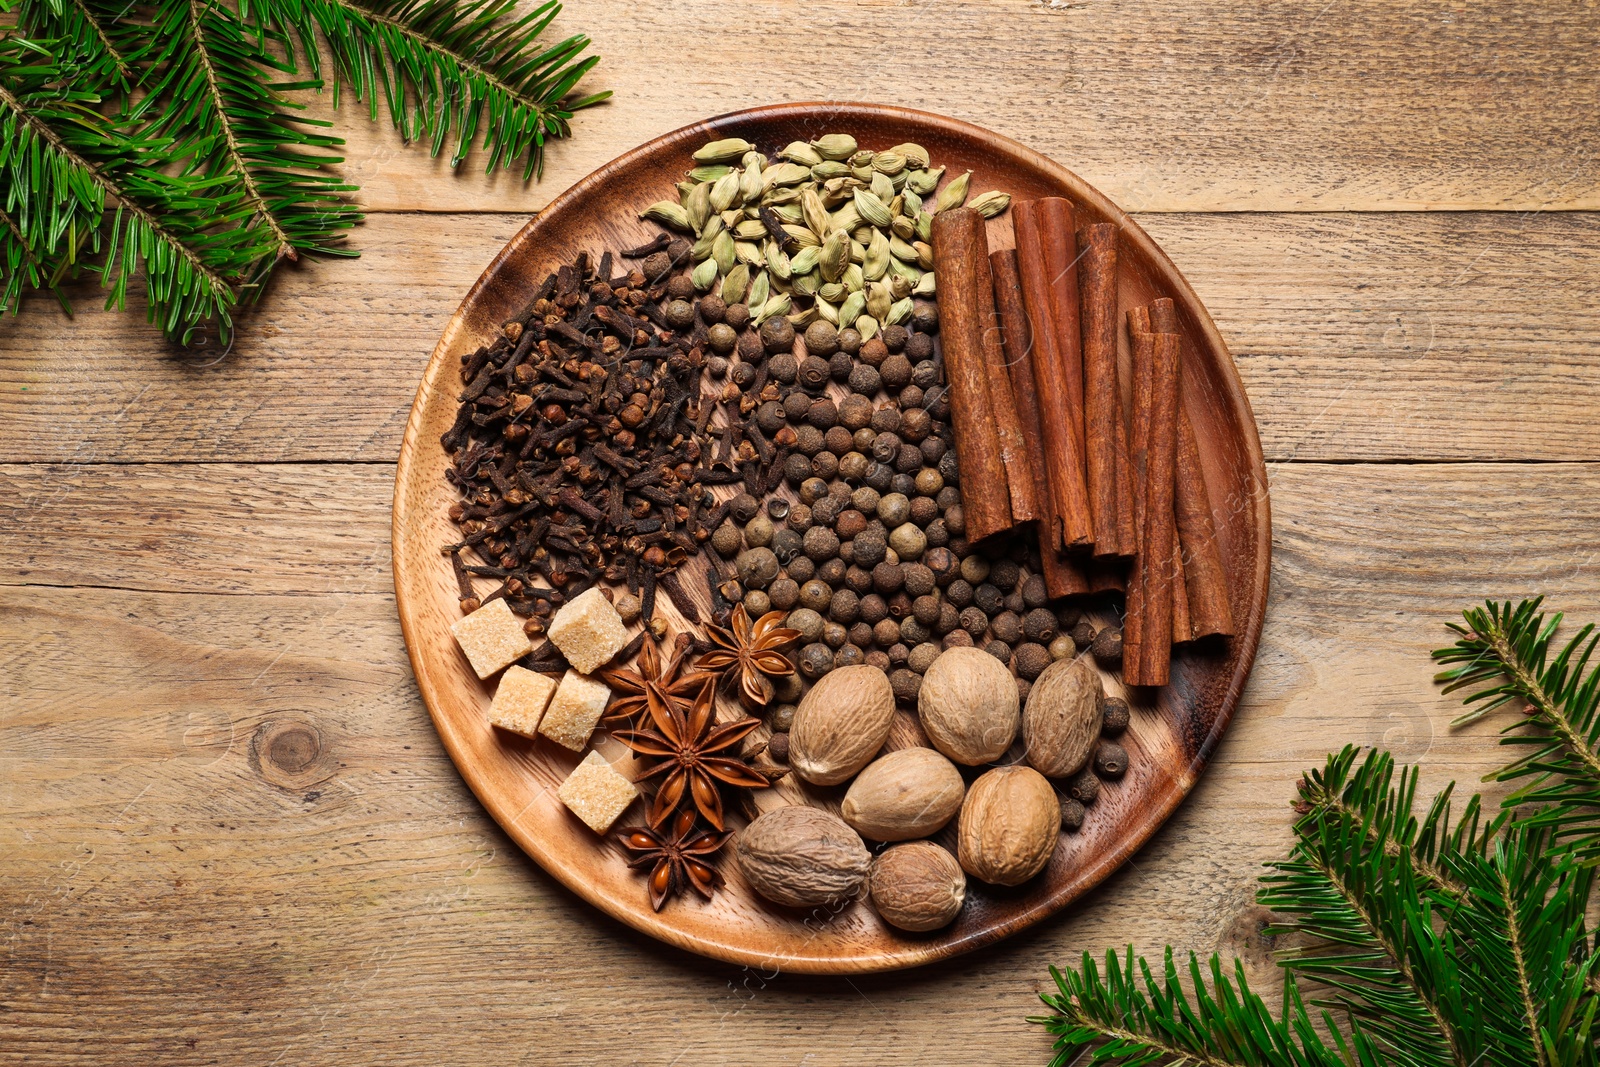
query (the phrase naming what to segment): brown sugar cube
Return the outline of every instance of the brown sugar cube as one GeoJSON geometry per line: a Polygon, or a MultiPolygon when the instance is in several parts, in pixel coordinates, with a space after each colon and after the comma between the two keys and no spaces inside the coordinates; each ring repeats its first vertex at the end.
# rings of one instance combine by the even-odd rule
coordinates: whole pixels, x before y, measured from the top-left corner
{"type": "Polygon", "coordinates": [[[537,729],[540,734],[575,752],[582,751],[603,713],[611,695],[610,689],[603,683],[583,675],[574,670],[568,670],[551,700],[537,729]]]}
{"type": "Polygon", "coordinates": [[[534,736],[559,683],[547,676],[513,664],[508,668],[498,684],[489,712],[489,720],[494,726],[530,738],[534,736]]]}
{"type": "Polygon", "coordinates": [[[548,629],[548,636],[575,669],[584,674],[591,673],[608,662],[628,643],[629,634],[618,613],[597,587],[592,587],[558,610],[548,629]]]}
{"type": "Polygon", "coordinates": [[[514,615],[504,598],[489,602],[453,624],[452,633],[479,678],[485,679],[531,651],[531,645],[522,622],[514,615]]]}
{"type": "Polygon", "coordinates": [[[614,769],[599,752],[590,752],[558,789],[557,794],[566,807],[598,834],[605,834],[638,795],[633,783],[614,769]]]}

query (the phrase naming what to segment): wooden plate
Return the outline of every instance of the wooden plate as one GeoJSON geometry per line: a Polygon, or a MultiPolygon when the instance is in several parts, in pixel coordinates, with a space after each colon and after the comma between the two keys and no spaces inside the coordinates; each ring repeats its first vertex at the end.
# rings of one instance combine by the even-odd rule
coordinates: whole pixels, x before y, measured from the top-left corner
{"type": "MultiPolygon", "coordinates": [[[[680,948],[755,967],[822,973],[866,972],[911,966],[954,955],[1008,936],[1067,906],[1127,860],[1180,803],[1202,771],[1231,717],[1256,653],[1267,597],[1271,525],[1263,457],[1249,405],[1223,339],[1183,277],[1145,232],[1105,197],[1061,166],[1014,142],[956,120],[899,108],[828,103],[773,106],[739,112],[676,131],[634,150],[577,183],[524,228],[488,266],[446,328],[421,382],[399,457],[393,519],[393,561],[400,616],[417,683],[448,752],[488,812],[527,853],[579,895],[618,919],[680,948]],[[1157,704],[1136,705],[1126,743],[1133,766],[1123,782],[1107,785],[1080,833],[1064,835],[1045,873],[1014,890],[969,883],[968,902],[954,925],[931,935],[906,935],[888,927],[862,902],[833,913],[803,913],[764,904],[725,861],[728,885],[711,903],[683,897],[656,914],[617,845],[599,840],[564,809],[553,792],[577,761],[565,750],[499,733],[484,718],[493,687],[476,680],[448,631],[460,612],[451,567],[439,548],[457,538],[446,512],[456,495],[443,478],[447,463],[438,439],[454,420],[461,354],[472,351],[522,308],[544,275],[582,250],[620,249],[644,242],[657,228],[635,220],[640,209],[671,194],[693,151],[710,139],[740,135],[768,151],[827,132],[851,132],[868,148],[918,142],[953,174],[973,170],[972,190],[1004,189],[1019,199],[1061,194],[1074,200],[1081,223],[1111,221],[1122,227],[1119,291],[1123,308],[1168,295],[1177,301],[1185,337],[1182,385],[1197,432],[1241,633],[1224,647],[1180,654],[1157,704]]],[[[803,801],[836,807],[843,790],[805,790],[789,781],[757,798],[763,807],[803,801]]],[[[905,714],[892,745],[909,743],[917,728],[905,714]]],[[[611,760],[626,760],[627,752],[608,738],[599,747],[611,760]]],[[[1009,224],[996,222],[994,237],[1009,243],[1009,224]]],[[[637,806],[623,821],[642,821],[637,806]]]]}

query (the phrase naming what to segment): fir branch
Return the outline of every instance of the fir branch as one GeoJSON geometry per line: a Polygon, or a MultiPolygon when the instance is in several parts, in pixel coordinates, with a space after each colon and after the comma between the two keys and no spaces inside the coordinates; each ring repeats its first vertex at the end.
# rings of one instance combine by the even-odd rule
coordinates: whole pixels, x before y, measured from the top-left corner
{"type": "Polygon", "coordinates": [[[123,32],[116,41],[102,24],[100,15],[91,5],[90,0],[20,0],[18,25],[28,37],[43,40],[69,41],[73,44],[72,64],[106,88],[120,93],[132,89],[138,73],[123,55],[123,32]]]}
{"type": "MultiPolygon", "coordinates": [[[[1524,934],[1517,909],[1509,906],[1505,910],[1505,936],[1513,959],[1516,977],[1516,987],[1529,1034],[1534,1038],[1531,1043],[1537,1067],[1547,1067],[1544,1043],[1541,1039],[1539,1012],[1528,973],[1524,934]]],[[[1495,873],[1503,898],[1509,902],[1514,898],[1512,884],[1503,867],[1497,867],[1495,873]]]]}

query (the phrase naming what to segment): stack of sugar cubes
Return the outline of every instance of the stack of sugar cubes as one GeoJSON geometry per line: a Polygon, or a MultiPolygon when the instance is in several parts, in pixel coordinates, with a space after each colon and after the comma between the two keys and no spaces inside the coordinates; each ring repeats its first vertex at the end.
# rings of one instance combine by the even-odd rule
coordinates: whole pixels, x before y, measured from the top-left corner
{"type": "MultiPolygon", "coordinates": [[[[453,635],[478,677],[485,680],[503,670],[488,715],[493,726],[530,738],[542,736],[574,752],[583,752],[612,695],[608,686],[589,675],[610,661],[628,643],[629,635],[619,615],[597,586],[564,604],[550,623],[547,634],[571,666],[559,682],[514,663],[532,650],[522,622],[502,598],[488,602],[451,626],[453,635]]],[[[605,834],[637,796],[635,786],[597,751],[591,751],[557,790],[560,800],[596,833],[605,834]]]]}

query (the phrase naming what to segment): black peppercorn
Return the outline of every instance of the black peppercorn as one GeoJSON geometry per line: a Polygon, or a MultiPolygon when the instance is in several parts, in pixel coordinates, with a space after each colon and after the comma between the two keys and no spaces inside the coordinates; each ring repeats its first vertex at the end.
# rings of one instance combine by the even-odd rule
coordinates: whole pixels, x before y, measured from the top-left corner
{"type": "Polygon", "coordinates": [[[1124,699],[1108,696],[1102,704],[1102,735],[1115,738],[1125,731],[1130,721],[1130,708],[1124,699]]]}

